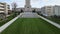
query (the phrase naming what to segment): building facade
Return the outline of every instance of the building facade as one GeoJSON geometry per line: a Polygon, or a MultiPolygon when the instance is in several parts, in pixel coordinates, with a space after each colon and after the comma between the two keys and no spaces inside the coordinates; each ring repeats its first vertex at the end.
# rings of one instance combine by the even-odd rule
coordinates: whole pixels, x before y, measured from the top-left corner
{"type": "Polygon", "coordinates": [[[8,15],[8,11],[10,10],[10,7],[7,3],[3,2],[5,3],[0,2],[0,13],[4,13],[4,14],[8,15]]]}
{"type": "Polygon", "coordinates": [[[60,16],[60,6],[56,5],[55,7],[54,5],[54,15],[59,16],[60,16]]]}
{"type": "Polygon", "coordinates": [[[45,16],[53,16],[54,14],[53,10],[53,6],[45,6],[41,8],[41,14],[45,16]]]}
{"type": "Polygon", "coordinates": [[[34,10],[38,12],[39,11],[41,11],[40,8],[32,8],[30,2],[30,0],[25,0],[25,4],[24,8],[20,7],[21,8],[16,8],[16,11],[19,12],[22,10],[25,12],[32,12],[34,10]]]}
{"type": "Polygon", "coordinates": [[[28,12],[28,11],[31,12],[31,9],[30,0],[25,0],[25,10],[23,11],[28,12]]]}
{"type": "MultiPolygon", "coordinates": [[[[41,9],[39,8],[30,8],[31,13],[34,9],[36,12],[41,12],[41,9]]],[[[16,11],[19,12],[22,10],[26,12],[25,9],[26,8],[16,8],[16,11]]]]}

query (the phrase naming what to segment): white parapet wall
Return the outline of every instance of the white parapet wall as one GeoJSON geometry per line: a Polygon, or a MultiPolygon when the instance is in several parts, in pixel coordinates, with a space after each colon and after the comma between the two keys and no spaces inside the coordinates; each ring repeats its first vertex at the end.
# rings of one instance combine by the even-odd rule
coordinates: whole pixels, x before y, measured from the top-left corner
{"type": "Polygon", "coordinates": [[[39,15],[39,17],[46,21],[55,26],[60,29],[60,24],[58,24],[54,22],[43,17],[39,15]]]}
{"type": "Polygon", "coordinates": [[[2,26],[0,28],[0,33],[3,31],[9,26],[16,20],[20,17],[21,14],[19,15],[13,19],[2,26]]]}

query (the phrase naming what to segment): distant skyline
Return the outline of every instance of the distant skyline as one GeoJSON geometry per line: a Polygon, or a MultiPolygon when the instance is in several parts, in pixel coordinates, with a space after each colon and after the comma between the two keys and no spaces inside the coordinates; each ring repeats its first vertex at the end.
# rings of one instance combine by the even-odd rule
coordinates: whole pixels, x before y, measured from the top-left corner
{"type": "MultiPolygon", "coordinates": [[[[31,0],[31,6],[37,8],[39,8],[43,6],[52,5],[60,5],[60,0],[31,0]]],[[[20,7],[24,7],[25,3],[25,0],[0,0],[0,2],[5,2],[9,4],[10,5],[12,4],[10,3],[16,2],[19,8],[20,7]]]]}

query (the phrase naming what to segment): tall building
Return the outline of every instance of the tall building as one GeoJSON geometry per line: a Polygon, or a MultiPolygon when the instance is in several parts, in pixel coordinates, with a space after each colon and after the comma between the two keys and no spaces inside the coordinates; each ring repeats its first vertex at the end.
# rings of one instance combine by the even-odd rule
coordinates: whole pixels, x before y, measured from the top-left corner
{"type": "Polygon", "coordinates": [[[21,10],[21,9],[25,12],[32,12],[33,10],[37,11],[41,11],[40,8],[32,8],[31,5],[30,0],[25,0],[25,4],[24,8],[21,7],[16,9],[19,13],[21,10]]]}
{"type": "Polygon", "coordinates": [[[4,3],[0,2],[0,13],[4,13],[4,14],[8,15],[8,11],[10,10],[10,6],[6,3],[4,3]]]}
{"type": "Polygon", "coordinates": [[[29,11],[30,13],[31,9],[30,0],[26,0],[25,3],[26,3],[25,6],[25,11],[29,11]]]}
{"type": "Polygon", "coordinates": [[[60,6],[56,5],[55,7],[54,5],[54,13],[56,16],[60,16],[60,6]]]}
{"type": "Polygon", "coordinates": [[[41,8],[41,14],[43,14],[45,16],[53,16],[54,14],[53,10],[53,6],[45,6],[41,8]]]}
{"type": "Polygon", "coordinates": [[[20,18],[22,17],[22,18],[39,18],[39,17],[37,13],[35,13],[36,8],[35,8],[32,10],[32,8],[30,4],[30,0],[27,0],[25,1],[26,4],[25,4],[24,10],[23,10],[24,12],[21,13],[22,14],[20,18]],[[33,11],[33,12],[32,11],[33,11]]]}

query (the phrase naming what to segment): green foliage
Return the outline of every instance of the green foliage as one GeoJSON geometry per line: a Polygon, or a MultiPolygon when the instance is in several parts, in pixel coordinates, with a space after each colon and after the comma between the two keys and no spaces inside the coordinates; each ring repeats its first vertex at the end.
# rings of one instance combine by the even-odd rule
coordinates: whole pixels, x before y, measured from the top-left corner
{"type": "Polygon", "coordinates": [[[60,18],[55,17],[52,17],[48,18],[48,19],[57,23],[60,24],[60,18]]]}
{"type": "Polygon", "coordinates": [[[22,8],[21,11],[22,12],[23,12],[22,8]]]}
{"type": "Polygon", "coordinates": [[[34,8],[33,12],[36,12],[34,8]]]}
{"type": "Polygon", "coordinates": [[[17,16],[18,15],[15,15],[14,13],[8,17],[4,20],[0,21],[0,26],[4,25],[5,23],[11,20],[17,16]]]}

